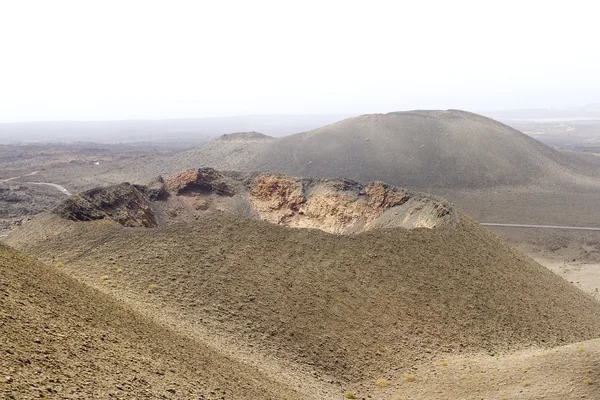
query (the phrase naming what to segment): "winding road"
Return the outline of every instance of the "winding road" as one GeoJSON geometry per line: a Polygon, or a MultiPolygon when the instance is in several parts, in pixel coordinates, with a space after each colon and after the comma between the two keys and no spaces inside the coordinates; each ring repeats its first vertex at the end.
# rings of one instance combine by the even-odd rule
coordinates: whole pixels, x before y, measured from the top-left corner
{"type": "MultiPolygon", "coordinates": [[[[67,189],[60,185],[52,183],[38,182],[25,182],[25,184],[42,185],[50,186],[55,188],[62,192],[63,193],[68,196],[72,195],[67,189]]],[[[20,178],[29,176],[33,176],[39,173],[41,171],[35,171],[31,173],[26,175],[14,177],[2,180],[0,180],[0,182],[9,182],[20,178]]]]}
{"type": "Polygon", "coordinates": [[[32,176],[37,174],[41,171],[35,171],[31,173],[26,175],[14,177],[2,180],[0,180],[0,182],[7,182],[18,179],[24,176],[32,176]]]}
{"type": "Polygon", "coordinates": [[[564,226],[542,225],[513,224],[501,223],[481,223],[481,225],[486,226],[510,227],[523,228],[540,228],[551,229],[574,230],[596,231],[600,231],[600,228],[596,227],[584,227],[564,226]]]}
{"type": "Polygon", "coordinates": [[[60,185],[52,183],[32,182],[25,182],[26,184],[43,185],[50,186],[55,188],[59,190],[65,194],[65,195],[70,196],[72,195],[67,189],[60,185]]]}

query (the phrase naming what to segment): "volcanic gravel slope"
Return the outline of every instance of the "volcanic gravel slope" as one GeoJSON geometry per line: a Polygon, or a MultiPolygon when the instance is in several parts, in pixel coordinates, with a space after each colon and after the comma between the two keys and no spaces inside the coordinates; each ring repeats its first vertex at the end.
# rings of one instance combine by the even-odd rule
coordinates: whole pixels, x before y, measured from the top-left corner
{"type": "Polygon", "coordinates": [[[457,226],[428,229],[378,229],[350,236],[339,236],[312,229],[294,229],[223,213],[212,213],[188,223],[181,223],[162,228],[126,228],[112,221],[73,222],[51,214],[27,223],[8,238],[10,244],[53,262],[64,262],[66,272],[148,314],[209,340],[223,340],[249,352],[245,362],[264,369],[265,359],[277,361],[270,375],[309,376],[322,383],[343,387],[371,381],[381,376],[400,377],[414,366],[451,355],[503,353],[538,346],[546,348],[600,337],[600,303],[510,247],[462,213],[457,226]]]}
{"type": "Polygon", "coordinates": [[[57,267],[47,266],[0,243],[0,397],[4,399],[46,399],[119,398],[202,399],[293,398],[301,394],[273,382],[262,374],[221,355],[201,343],[193,341],[161,327],[111,298],[74,280],[57,267]]]}
{"type": "Polygon", "coordinates": [[[311,131],[273,140],[242,142],[235,147],[234,143],[218,138],[195,149],[176,154],[171,164],[182,169],[185,165],[245,170],[266,170],[307,177],[344,177],[363,181],[380,180],[396,185],[414,188],[485,188],[503,185],[522,185],[552,181],[576,171],[590,173],[581,163],[497,121],[472,113],[456,110],[441,111],[415,111],[365,115],[345,120],[311,131]]]}

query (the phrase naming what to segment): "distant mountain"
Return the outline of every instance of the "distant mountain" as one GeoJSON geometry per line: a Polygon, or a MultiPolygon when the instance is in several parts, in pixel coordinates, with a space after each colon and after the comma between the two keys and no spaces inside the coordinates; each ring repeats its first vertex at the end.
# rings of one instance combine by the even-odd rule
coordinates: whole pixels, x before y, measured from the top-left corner
{"type": "Polygon", "coordinates": [[[541,183],[558,175],[572,166],[572,160],[561,153],[504,124],[483,116],[458,110],[441,111],[418,111],[365,115],[344,120],[318,129],[273,140],[266,140],[235,146],[220,138],[179,154],[173,162],[177,167],[190,166],[211,166],[224,169],[276,171],[292,175],[314,177],[333,177],[342,176],[362,181],[381,180],[399,186],[419,188],[481,188],[503,185],[518,185],[541,183]]]}
{"type": "Polygon", "coordinates": [[[106,143],[145,142],[164,142],[183,141],[198,144],[216,136],[233,132],[250,131],[256,130],[271,135],[280,136],[305,131],[346,118],[348,114],[303,114],[298,115],[260,115],[182,119],[158,120],[87,121],[60,121],[9,123],[0,123],[0,143],[13,143],[71,141],[84,141],[106,143]]]}

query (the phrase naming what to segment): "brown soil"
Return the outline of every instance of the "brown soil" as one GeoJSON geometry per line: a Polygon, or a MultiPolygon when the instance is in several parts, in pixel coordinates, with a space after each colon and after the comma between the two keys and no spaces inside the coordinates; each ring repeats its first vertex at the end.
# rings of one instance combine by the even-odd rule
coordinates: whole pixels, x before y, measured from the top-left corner
{"type": "MultiPolygon", "coordinates": [[[[144,200],[124,204],[117,186],[84,204],[76,202],[75,213],[102,210],[99,220],[82,223],[51,214],[27,223],[8,239],[9,243],[51,263],[64,262],[63,272],[111,297],[93,292],[94,305],[85,304],[76,316],[68,313],[75,301],[86,298],[80,283],[58,283],[77,298],[56,306],[64,297],[40,297],[42,312],[1,305],[3,321],[24,321],[20,326],[0,326],[1,338],[35,338],[41,320],[57,316],[73,340],[49,353],[58,360],[43,371],[59,378],[60,397],[103,397],[122,381],[115,371],[132,371],[129,376],[142,376],[149,386],[126,386],[122,397],[169,396],[179,398],[210,396],[267,398],[341,398],[346,390],[360,398],[391,399],[562,399],[599,398],[598,356],[600,331],[600,304],[495,237],[445,201],[378,183],[364,185],[346,180],[319,180],[291,178],[277,174],[251,175],[194,169],[165,180],[157,179],[145,186],[132,186],[144,200]],[[87,393],[74,372],[82,367],[70,348],[79,349],[81,342],[103,349],[86,374],[87,393]],[[184,389],[175,393],[141,366],[150,359],[172,368],[168,378],[184,389]],[[102,329],[131,341],[116,349],[103,347],[102,329]],[[130,224],[144,207],[148,207],[156,224],[130,224]],[[242,382],[243,389],[219,393],[231,381],[242,382]],[[437,229],[373,229],[387,226],[428,227],[437,229]],[[114,306],[128,315],[108,320],[114,306]],[[142,326],[143,336],[132,336],[133,326],[142,326]],[[374,383],[383,378],[390,384],[383,389],[374,383]],[[339,237],[322,231],[358,234],[339,237]],[[426,218],[405,219],[413,212],[426,218]],[[209,382],[197,387],[189,382],[209,382]],[[588,339],[584,344],[566,344],[588,339]],[[321,229],[293,229],[289,226],[321,229]]],[[[449,191],[457,202],[487,221],[578,225],[595,223],[596,187],[584,179],[562,189],[509,186],[477,191],[449,191]]],[[[577,241],[525,231],[522,235],[507,234],[529,254],[560,255],[595,262],[599,248],[590,236],[577,241]]],[[[19,387],[15,398],[39,396],[37,374],[22,372],[27,388],[19,387]]],[[[0,391],[14,383],[16,374],[9,372],[10,382],[0,374],[0,391]]],[[[44,278],[37,288],[53,280],[33,268],[32,276],[44,278]]],[[[10,357],[5,369],[15,372],[19,360],[10,357]]],[[[11,296],[23,287],[13,275],[11,296]]],[[[113,171],[99,178],[115,180],[113,171]]],[[[148,171],[125,171],[139,177],[148,171]]],[[[46,340],[40,352],[47,357],[46,340]]],[[[248,140],[243,135],[230,143],[248,140]]]]}
{"type": "Polygon", "coordinates": [[[311,229],[292,229],[216,212],[194,222],[155,229],[126,228],[109,222],[72,222],[50,215],[27,224],[9,238],[10,243],[52,262],[63,261],[69,274],[145,312],[208,341],[220,338],[241,349],[237,355],[251,353],[244,361],[263,370],[258,360],[278,360],[270,374],[306,377],[312,375],[317,381],[347,387],[383,376],[400,377],[413,367],[443,357],[481,352],[502,353],[535,345],[545,348],[600,337],[600,304],[538,264],[508,246],[462,214],[459,226],[409,230],[401,229],[375,230],[352,236],[337,236],[311,229]]]}
{"type": "Polygon", "coordinates": [[[534,348],[523,351],[505,353],[483,354],[475,356],[450,356],[438,359],[433,362],[417,366],[399,378],[388,376],[366,382],[349,390],[358,398],[366,398],[368,393],[377,399],[408,400],[454,399],[475,400],[539,400],[600,399],[600,375],[597,368],[600,363],[600,338],[590,341],[578,343],[551,349],[534,348]]]}
{"type": "Polygon", "coordinates": [[[0,397],[7,399],[155,398],[166,399],[196,398],[201,399],[294,398],[302,395],[294,390],[273,382],[259,372],[228,358],[199,342],[188,339],[158,325],[111,298],[70,278],[58,267],[49,267],[0,244],[0,381],[0,397]]]}

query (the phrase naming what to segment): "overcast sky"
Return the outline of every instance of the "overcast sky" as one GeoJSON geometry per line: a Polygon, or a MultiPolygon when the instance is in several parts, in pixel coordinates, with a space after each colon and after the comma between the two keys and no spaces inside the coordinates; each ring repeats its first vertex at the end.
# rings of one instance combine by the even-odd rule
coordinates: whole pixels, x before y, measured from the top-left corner
{"type": "Polygon", "coordinates": [[[362,113],[424,108],[460,108],[472,110],[559,107],[600,102],[600,36],[599,11],[594,1],[448,1],[246,0],[176,1],[122,0],[116,1],[0,0],[0,122],[67,119],[86,120],[195,117],[252,114],[362,113]]]}

